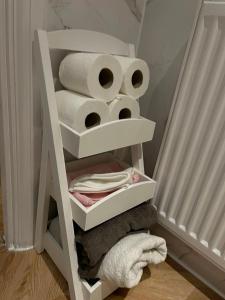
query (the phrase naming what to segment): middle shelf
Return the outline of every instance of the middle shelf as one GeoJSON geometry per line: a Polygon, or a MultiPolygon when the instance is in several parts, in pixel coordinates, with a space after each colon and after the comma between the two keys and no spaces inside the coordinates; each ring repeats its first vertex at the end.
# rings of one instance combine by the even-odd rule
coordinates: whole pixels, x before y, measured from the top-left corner
{"type": "MultiPolygon", "coordinates": [[[[70,200],[73,219],[82,229],[86,231],[128,210],[142,203],[151,199],[154,195],[155,188],[156,182],[138,170],[134,169],[136,173],[140,176],[139,182],[131,184],[127,187],[121,188],[113,192],[89,207],[83,206],[72,194],[68,192],[68,202],[70,200]]],[[[125,168],[130,166],[126,164],[115,159],[112,154],[108,153],[106,154],[98,155],[96,156],[74,161],[67,164],[67,171],[70,172],[74,170],[78,170],[96,163],[114,161],[118,162],[125,168]]],[[[53,186],[51,189],[51,195],[55,200],[58,195],[55,195],[53,186]]]]}

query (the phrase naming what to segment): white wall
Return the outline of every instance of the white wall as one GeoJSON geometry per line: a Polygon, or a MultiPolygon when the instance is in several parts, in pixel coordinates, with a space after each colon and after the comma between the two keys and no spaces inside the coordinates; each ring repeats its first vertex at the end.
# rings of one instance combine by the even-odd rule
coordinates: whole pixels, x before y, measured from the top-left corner
{"type": "Polygon", "coordinates": [[[47,29],[50,30],[66,29],[71,28],[91,30],[98,31],[113,35],[127,42],[137,44],[138,39],[141,28],[142,18],[146,1],[147,0],[116,0],[112,1],[108,0],[48,0],[47,19],[47,29]]]}
{"type": "Polygon", "coordinates": [[[200,0],[151,0],[147,2],[143,27],[139,50],[139,56],[147,61],[150,67],[151,75],[150,86],[146,95],[140,100],[142,114],[147,117],[157,122],[156,130],[153,141],[148,143],[144,147],[146,172],[152,176],[166,124],[174,93],[187,42],[192,26],[193,22],[200,0]]]}

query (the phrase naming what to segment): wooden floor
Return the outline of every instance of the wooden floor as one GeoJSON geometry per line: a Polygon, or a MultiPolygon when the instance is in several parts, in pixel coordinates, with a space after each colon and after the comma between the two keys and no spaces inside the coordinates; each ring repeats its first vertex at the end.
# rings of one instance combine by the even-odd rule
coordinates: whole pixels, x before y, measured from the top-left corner
{"type": "MultiPolygon", "coordinates": [[[[64,300],[69,299],[68,288],[66,282],[49,257],[45,252],[41,255],[37,255],[35,251],[11,253],[4,249],[0,249],[0,300],[64,300]]],[[[147,268],[145,271],[142,281],[137,287],[130,290],[122,289],[117,290],[114,294],[110,296],[107,300],[120,300],[124,299],[129,300],[205,300],[209,299],[216,300],[222,299],[207,288],[183,269],[168,258],[168,261],[160,265],[151,267],[151,271],[147,268]]]]}

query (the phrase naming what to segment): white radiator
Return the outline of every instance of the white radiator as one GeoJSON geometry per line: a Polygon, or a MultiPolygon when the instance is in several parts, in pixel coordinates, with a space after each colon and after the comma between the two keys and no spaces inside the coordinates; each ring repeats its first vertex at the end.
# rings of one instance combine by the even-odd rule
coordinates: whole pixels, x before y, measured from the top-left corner
{"type": "Polygon", "coordinates": [[[160,217],[160,222],[179,236],[197,250],[204,254],[219,267],[225,270],[225,2],[213,1],[205,1],[202,7],[189,48],[185,65],[181,74],[166,132],[154,176],[158,183],[156,196],[152,203],[157,207],[160,217]]]}

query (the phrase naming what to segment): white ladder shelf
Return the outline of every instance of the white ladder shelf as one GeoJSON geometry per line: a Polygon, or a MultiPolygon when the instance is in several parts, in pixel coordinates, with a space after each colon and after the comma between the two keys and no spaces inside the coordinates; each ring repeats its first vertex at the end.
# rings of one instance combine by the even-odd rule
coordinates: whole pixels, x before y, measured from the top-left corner
{"type": "Polygon", "coordinates": [[[71,300],[102,300],[114,291],[118,287],[110,283],[99,281],[91,287],[85,280],[80,279],[77,271],[78,265],[76,249],[74,240],[75,236],[73,226],[73,220],[85,231],[153,197],[155,186],[155,181],[144,175],[142,143],[152,139],[155,127],[155,123],[144,118],[113,121],[90,129],[80,134],[59,121],[56,102],[51,61],[50,51],[59,50],[104,53],[134,57],[134,46],[106,34],[83,30],[62,30],[49,33],[39,29],[35,34],[35,54],[38,73],[43,112],[43,138],[37,216],[35,240],[35,247],[38,253],[46,250],[68,282],[71,300]],[[87,164],[104,160],[114,159],[119,150],[112,152],[115,154],[98,154],[108,151],[119,149],[131,145],[132,164],[140,175],[141,181],[126,189],[122,189],[108,196],[89,208],[83,207],[68,191],[66,169],[71,170],[82,168],[87,164]],[[47,229],[50,195],[56,200],[60,225],[62,248],[47,229]],[[71,163],[66,166],[64,158],[63,149],[67,150],[77,158],[84,158],[71,163]]]}

